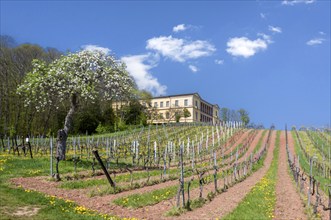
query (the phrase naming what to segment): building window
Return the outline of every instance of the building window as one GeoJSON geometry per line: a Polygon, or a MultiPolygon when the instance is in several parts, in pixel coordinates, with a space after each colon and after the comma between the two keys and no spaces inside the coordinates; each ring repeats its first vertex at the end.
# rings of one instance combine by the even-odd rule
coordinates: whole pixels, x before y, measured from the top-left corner
{"type": "Polygon", "coordinates": [[[163,114],[164,113],[160,113],[159,116],[160,119],[164,119],[163,114]]]}
{"type": "Polygon", "coordinates": [[[198,108],[198,101],[195,101],[195,107],[198,108]]]}
{"type": "Polygon", "coordinates": [[[178,107],[180,105],[178,103],[180,102],[177,100],[175,100],[175,106],[178,107]]]}
{"type": "Polygon", "coordinates": [[[184,102],[184,106],[188,106],[188,99],[185,99],[184,102]]]}
{"type": "Polygon", "coordinates": [[[166,107],[169,107],[170,102],[168,101],[166,101],[166,107]]]}
{"type": "Polygon", "coordinates": [[[160,106],[162,109],[163,105],[163,102],[160,102],[160,106]]]}
{"type": "Polygon", "coordinates": [[[169,119],[170,115],[169,112],[166,112],[166,119],[169,119]]]}
{"type": "Polygon", "coordinates": [[[158,107],[158,103],[156,102],[154,102],[154,107],[157,108],[158,107]]]}
{"type": "Polygon", "coordinates": [[[196,119],[198,122],[198,112],[196,112],[196,119]]]}

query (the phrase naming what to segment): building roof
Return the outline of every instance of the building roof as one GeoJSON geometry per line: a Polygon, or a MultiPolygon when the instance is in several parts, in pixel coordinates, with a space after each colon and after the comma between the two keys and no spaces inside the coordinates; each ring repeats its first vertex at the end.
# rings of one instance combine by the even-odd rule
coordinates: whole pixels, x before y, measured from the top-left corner
{"type": "Polygon", "coordinates": [[[201,98],[199,94],[197,93],[185,93],[183,94],[178,94],[174,95],[162,96],[153,97],[153,99],[166,98],[174,97],[185,96],[196,95],[200,97],[198,98],[201,98]]]}
{"type": "Polygon", "coordinates": [[[179,94],[173,95],[163,96],[153,97],[153,99],[169,98],[173,97],[188,96],[195,95],[197,96],[202,100],[208,104],[212,106],[215,106],[219,108],[220,107],[216,104],[212,104],[205,100],[196,92],[194,93],[189,93],[179,94]]]}

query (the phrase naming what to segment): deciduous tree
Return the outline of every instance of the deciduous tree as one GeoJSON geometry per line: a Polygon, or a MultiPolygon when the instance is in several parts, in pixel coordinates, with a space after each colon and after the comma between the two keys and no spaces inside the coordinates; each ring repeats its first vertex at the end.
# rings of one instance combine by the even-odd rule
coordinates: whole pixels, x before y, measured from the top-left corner
{"type": "Polygon", "coordinates": [[[185,119],[185,123],[186,121],[186,119],[191,116],[191,115],[190,111],[186,108],[184,108],[183,111],[183,116],[185,119]]]}
{"type": "MultiPolygon", "coordinates": [[[[57,162],[57,166],[59,161],[65,159],[66,145],[66,141],[69,133],[73,125],[73,117],[79,106],[79,100],[83,99],[93,102],[97,97],[108,100],[112,100],[114,98],[123,100],[131,95],[135,87],[134,81],[127,72],[124,64],[118,61],[113,57],[98,51],[84,51],[70,54],[61,57],[48,65],[44,62],[39,60],[33,60],[33,70],[25,77],[24,82],[18,87],[17,93],[24,96],[26,105],[34,103],[37,111],[42,111],[47,106],[51,106],[58,107],[61,102],[70,102],[70,108],[67,113],[63,129],[59,129],[57,133],[57,152],[56,156],[57,162]]],[[[57,179],[59,179],[58,170],[57,172],[57,179]]]]}
{"type": "Polygon", "coordinates": [[[240,116],[240,120],[242,121],[245,126],[249,124],[250,121],[249,114],[245,109],[239,109],[238,112],[240,116]]]}

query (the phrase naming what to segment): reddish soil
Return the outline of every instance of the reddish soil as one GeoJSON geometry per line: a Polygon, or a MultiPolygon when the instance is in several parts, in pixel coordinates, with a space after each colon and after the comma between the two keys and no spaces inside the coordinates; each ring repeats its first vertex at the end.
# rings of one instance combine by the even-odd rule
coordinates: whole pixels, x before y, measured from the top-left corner
{"type": "MultiPolygon", "coordinates": [[[[236,149],[239,144],[243,143],[244,140],[248,137],[251,130],[249,130],[229,149],[227,150],[225,154],[230,154],[231,150],[233,153],[233,157],[235,157],[236,149]]],[[[255,135],[254,140],[259,140],[262,135],[262,130],[258,131],[257,132],[255,135]]],[[[251,146],[255,147],[255,144],[254,146],[251,144],[244,158],[246,158],[250,153],[249,149],[251,149],[251,146]]],[[[229,158],[224,162],[229,162],[231,158],[229,158]]]]}
{"type": "Polygon", "coordinates": [[[247,131],[243,132],[236,142],[232,145],[228,145],[228,144],[225,145],[224,154],[226,155],[228,154],[235,149],[238,144],[242,143],[244,139],[248,136],[251,131],[252,130],[245,130],[247,131]]]}
{"type": "Polygon", "coordinates": [[[308,219],[304,212],[304,207],[303,203],[298,201],[301,201],[300,196],[297,191],[291,176],[289,175],[288,164],[286,149],[286,145],[285,132],[282,132],[280,138],[280,146],[278,168],[278,174],[276,186],[276,203],[274,215],[275,215],[275,219],[308,219]]]}
{"type": "MultiPolygon", "coordinates": [[[[262,135],[263,131],[261,130],[260,130],[255,137],[249,148],[245,154],[245,156],[240,159],[239,162],[242,162],[246,159],[244,158],[249,158],[249,157],[254,150],[262,135]]],[[[267,132],[263,138],[261,146],[261,148],[263,147],[267,140],[268,134],[268,130],[267,132]]]]}

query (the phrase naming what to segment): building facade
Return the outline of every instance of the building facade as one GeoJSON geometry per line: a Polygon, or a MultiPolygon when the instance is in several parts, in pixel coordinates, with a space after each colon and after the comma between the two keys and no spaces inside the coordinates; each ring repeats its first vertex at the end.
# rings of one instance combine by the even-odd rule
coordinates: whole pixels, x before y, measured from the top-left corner
{"type": "MultiPolygon", "coordinates": [[[[203,99],[201,97],[198,93],[193,93],[189,94],[183,94],[168,96],[155,97],[147,101],[140,100],[140,103],[146,107],[151,114],[151,118],[147,122],[156,124],[165,123],[169,123],[176,122],[176,115],[181,115],[179,122],[207,122],[215,124],[220,122],[219,114],[221,110],[217,104],[211,104],[203,99]]],[[[113,103],[113,108],[115,111],[127,103],[120,102],[113,103]]]]}

